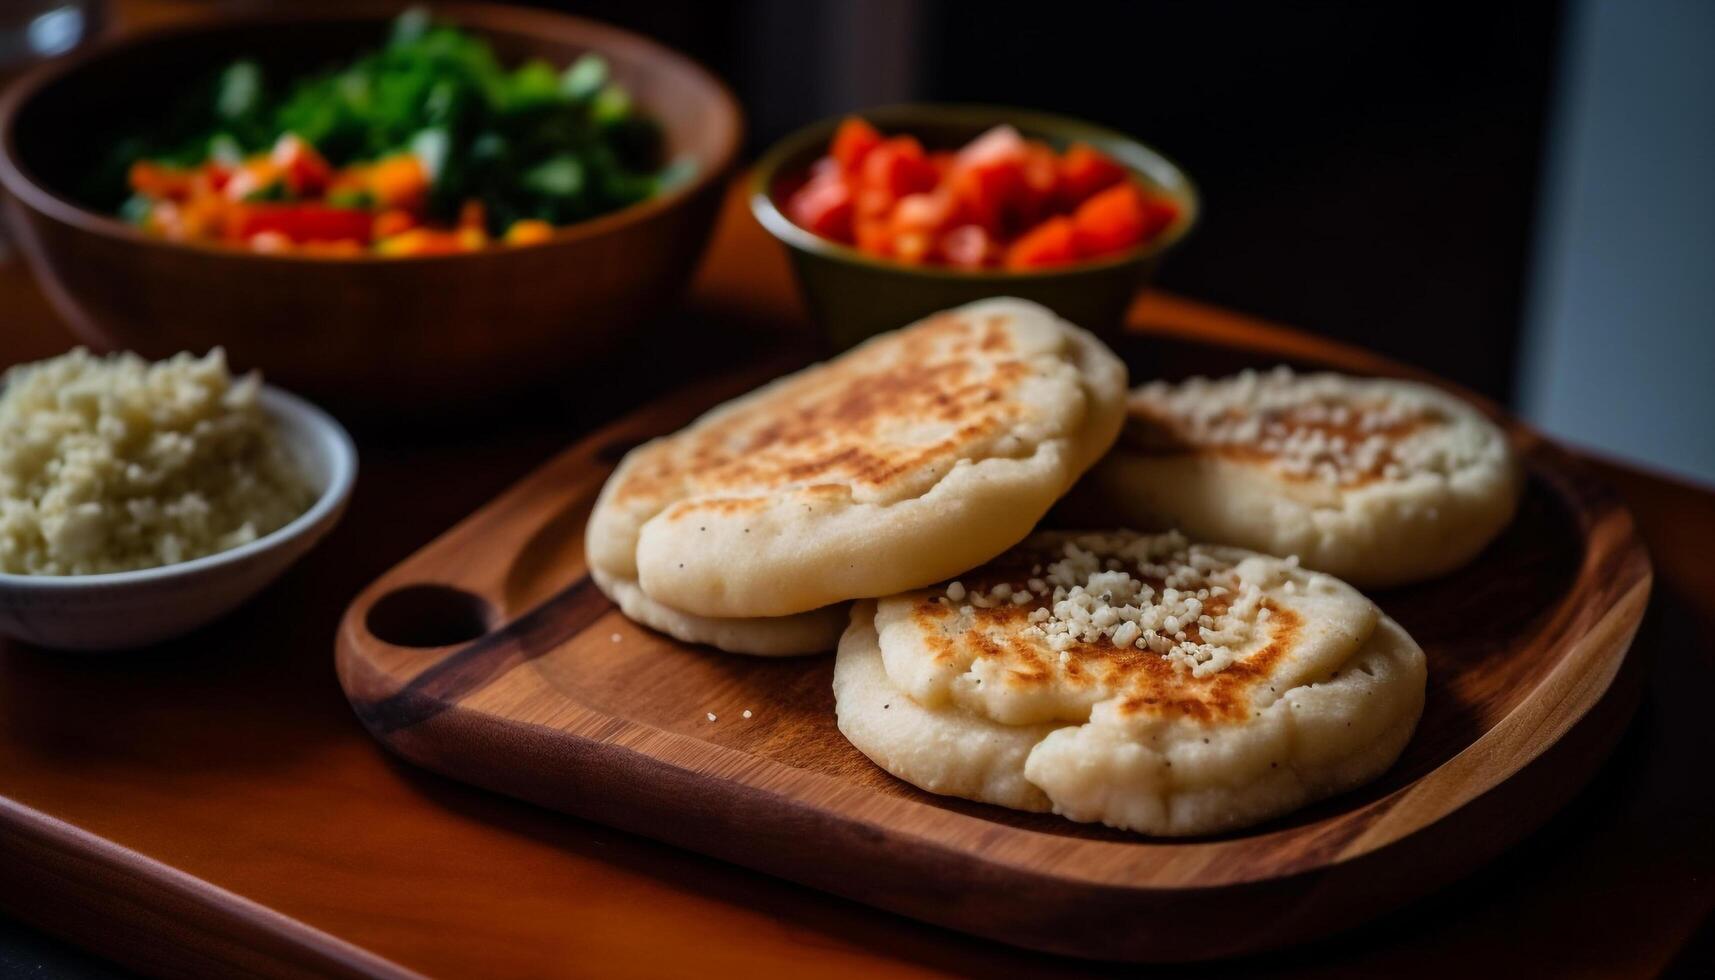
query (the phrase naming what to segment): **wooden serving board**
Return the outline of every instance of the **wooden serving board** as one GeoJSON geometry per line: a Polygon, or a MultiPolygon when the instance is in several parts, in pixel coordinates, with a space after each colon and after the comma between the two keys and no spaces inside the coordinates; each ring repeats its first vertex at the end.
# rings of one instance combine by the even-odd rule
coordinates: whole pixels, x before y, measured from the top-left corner
{"type": "MultiPolygon", "coordinates": [[[[392,751],[430,769],[559,810],[624,828],[930,922],[1012,944],[1083,957],[1149,962],[1230,956],[1310,939],[1356,924],[1469,872],[1539,825],[1583,784],[1607,754],[1636,703],[1641,664],[1626,655],[1648,598],[1652,571],[1629,514],[1605,486],[1558,448],[1516,422],[1505,421],[1531,476],[1518,520],[1473,566],[1443,580],[1374,596],[1425,648],[1430,662],[1426,710],[1413,740],[1395,767],[1373,785],[1243,833],[1171,842],[930,795],[884,774],[848,744],[834,726],[830,657],[763,661],[687,646],[630,623],[592,586],[584,566],[581,532],[605,476],[626,450],[761,380],[755,376],[686,392],[658,403],[579,443],[373,583],[348,607],[337,637],[339,680],[363,724],[392,751]]],[[[1280,362],[1279,353],[1156,334],[1121,344],[1135,378],[1217,372],[1280,362]]],[[[1383,363],[1354,359],[1345,369],[1391,372],[1383,363]]]]}

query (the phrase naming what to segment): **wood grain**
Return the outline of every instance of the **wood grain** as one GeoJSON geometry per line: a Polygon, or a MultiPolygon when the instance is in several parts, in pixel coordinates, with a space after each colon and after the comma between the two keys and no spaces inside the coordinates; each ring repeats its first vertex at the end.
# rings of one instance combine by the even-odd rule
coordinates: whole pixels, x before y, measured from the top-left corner
{"type": "MultiPolygon", "coordinates": [[[[1397,905],[1474,867],[1543,821],[1600,763],[1636,698],[1635,674],[1615,686],[1649,594],[1650,568],[1629,516],[1613,494],[1559,449],[1520,425],[1507,423],[1532,479],[1518,520],[1474,565],[1453,577],[1376,597],[1425,646],[1431,665],[1429,700],[1417,734],[1399,763],[1376,784],[1244,834],[1174,843],[931,796],[886,775],[857,753],[834,728],[828,658],[769,662],[687,647],[628,622],[587,582],[580,533],[602,479],[628,446],[671,430],[753,378],[670,398],[587,439],[375,582],[348,609],[337,639],[340,680],[365,726],[401,756],[452,776],[942,925],[1036,949],[1107,959],[1182,960],[1235,955],[1317,937],[1397,905]],[[430,585],[442,599],[466,595],[473,642],[423,647],[390,642],[411,618],[376,614],[396,595],[430,585]],[[1548,752],[1582,722],[1573,750],[1548,752]]],[[[1137,337],[1128,359],[1167,376],[1278,361],[1278,354],[1158,334],[1137,337]]],[[[412,611],[437,616],[431,601],[412,611]]]]}

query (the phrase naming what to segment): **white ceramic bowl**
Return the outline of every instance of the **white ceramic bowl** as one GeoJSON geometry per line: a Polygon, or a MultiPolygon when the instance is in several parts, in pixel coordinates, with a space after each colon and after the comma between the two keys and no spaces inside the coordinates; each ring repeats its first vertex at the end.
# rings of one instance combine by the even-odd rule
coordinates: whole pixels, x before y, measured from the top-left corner
{"type": "Polygon", "coordinates": [[[251,542],[216,554],[167,566],[123,572],[75,576],[39,576],[0,574],[0,632],[42,647],[83,650],[115,650],[145,646],[182,635],[229,612],[264,588],[307,552],[338,522],[351,493],[357,472],[357,450],[343,427],[323,410],[280,389],[264,385],[259,401],[279,431],[283,444],[319,495],[310,508],[289,524],[251,542]]]}

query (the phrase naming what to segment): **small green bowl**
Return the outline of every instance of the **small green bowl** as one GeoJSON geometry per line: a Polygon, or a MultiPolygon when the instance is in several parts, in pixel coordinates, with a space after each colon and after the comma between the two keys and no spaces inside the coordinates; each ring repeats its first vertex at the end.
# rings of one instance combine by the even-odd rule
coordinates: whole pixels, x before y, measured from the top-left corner
{"type": "Polygon", "coordinates": [[[1163,253],[1184,237],[1196,220],[1199,202],[1195,187],[1177,166],[1148,147],[1117,132],[1067,117],[997,106],[906,104],[878,108],[857,113],[885,134],[913,134],[931,149],[955,149],[997,124],[1011,124],[1024,135],[1062,149],[1074,142],[1089,143],[1129,168],[1142,183],[1179,204],[1180,214],[1175,223],[1147,244],[1116,256],[1038,272],[974,271],[900,263],[871,256],[800,227],[784,214],[773,197],[782,176],[800,173],[825,152],[842,117],[823,120],[787,136],[768,151],[753,169],[750,206],[763,227],[786,245],[811,312],[829,345],[837,350],[944,309],[987,297],[1014,296],[1044,304],[1069,320],[1108,339],[1122,332],[1124,314],[1138,291],[1149,280],[1163,253]]]}

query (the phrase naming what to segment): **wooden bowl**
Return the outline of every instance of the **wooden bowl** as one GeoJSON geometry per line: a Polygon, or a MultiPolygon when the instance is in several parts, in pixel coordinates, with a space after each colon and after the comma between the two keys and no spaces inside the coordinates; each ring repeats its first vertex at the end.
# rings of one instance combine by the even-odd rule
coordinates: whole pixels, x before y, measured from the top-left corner
{"type": "Polygon", "coordinates": [[[1007,107],[973,105],[905,104],[865,110],[858,114],[885,133],[915,135],[929,148],[953,150],[996,125],[1011,124],[1025,136],[1061,149],[1076,141],[1094,146],[1129,168],[1136,180],[1179,205],[1180,217],[1156,238],[1121,254],[1038,271],[978,270],[907,264],[873,256],[816,234],[792,222],[781,209],[781,191],[826,151],[840,118],[825,119],[785,137],[761,158],[751,177],[751,207],[759,222],[786,246],[812,316],[830,347],[841,350],[883,331],[903,326],[931,313],[992,296],[1015,296],[1040,303],[1110,341],[1121,333],[1124,314],[1140,288],[1148,283],[1164,254],[1190,231],[1197,218],[1199,201],[1195,186],[1179,167],[1149,147],[1118,132],[1072,118],[1007,107]]]}
{"type": "Polygon", "coordinates": [[[743,132],[740,110],[725,85],[689,59],[634,34],[586,20],[536,11],[455,4],[431,4],[434,13],[488,39],[506,65],[537,56],[560,66],[591,50],[608,59],[614,75],[663,124],[669,157],[694,161],[694,178],[657,198],[560,230],[545,244],[453,255],[400,258],[263,255],[215,244],[168,242],[80,204],[71,192],[121,120],[171,98],[237,56],[256,55],[272,73],[315,69],[382,42],[394,6],[357,3],[335,13],[280,12],[219,19],[130,38],[45,67],[17,82],[0,105],[0,180],[14,233],[50,299],[81,340],[98,349],[131,349],[153,358],[223,345],[236,369],[261,368],[269,379],[345,404],[397,408],[448,403],[542,381],[570,361],[596,353],[624,330],[673,304],[705,245],[743,132]]]}

